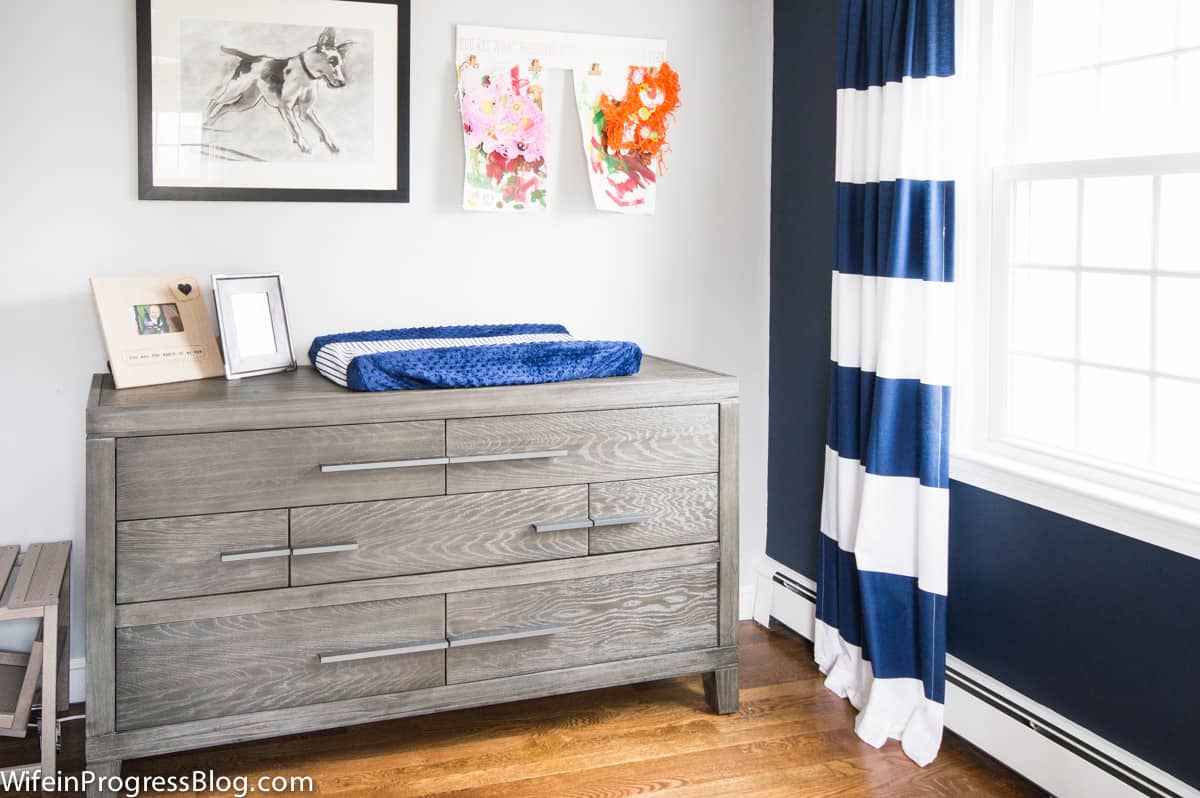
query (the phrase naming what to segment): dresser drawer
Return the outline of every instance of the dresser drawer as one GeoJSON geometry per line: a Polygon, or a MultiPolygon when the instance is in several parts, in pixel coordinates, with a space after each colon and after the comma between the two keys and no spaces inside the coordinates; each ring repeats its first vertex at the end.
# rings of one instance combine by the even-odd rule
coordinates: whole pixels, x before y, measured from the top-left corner
{"type": "Polygon", "coordinates": [[[286,509],[119,522],[116,528],[116,579],[117,603],[124,603],[284,587],[288,585],[289,524],[286,509]]]}
{"type": "Polygon", "coordinates": [[[301,508],[291,511],[291,533],[294,556],[290,567],[293,586],[580,556],[588,554],[588,487],[580,485],[561,487],[301,508]]]}
{"type": "Polygon", "coordinates": [[[439,494],[444,492],[444,421],[389,423],[118,439],[117,446],[117,518],[122,520],[405,497],[439,494]]]}
{"type": "Polygon", "coordinates": [[[718,466],[718,414],[716,405],[634,409],[451,420],[447,422],[447,493],[458,493],[715,472],[718,466]]]}
{"type": "Polygon", "coordinates": [[[615,482],[593,484],[590,489],[590,516],[595,521],[589,537],[589,550],[592,554],[691,544],[718,540],[718,479],[716,473],[659,479],[615,482]]]}
{"type": "Polygon", "coordinates": [[[717,646],[717,564],[693,566],[450,594],[447,598],[447,629],[450,646],[447,656],[447,683],[458,683],[677,651],[717,646]]]}
{"type": "Polygon", "coordinates": [[[116,725],[120,731],[277,708],[307,705],[444,685],[444,596],[389,600],[152,625],[117,629],[116,640],[116,725]]]}

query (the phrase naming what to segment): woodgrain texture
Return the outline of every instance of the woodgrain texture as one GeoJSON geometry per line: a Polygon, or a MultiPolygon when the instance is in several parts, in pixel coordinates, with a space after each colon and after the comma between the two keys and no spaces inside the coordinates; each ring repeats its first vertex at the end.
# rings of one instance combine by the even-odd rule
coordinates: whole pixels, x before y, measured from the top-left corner
{"type": "Polygon", "coordinates": [[[520,700],[666,678],[732,666],[738,661],[736,646],[649,656],[626,660],[383,695],[186,722],[89,738],[87,748],[89,759],[120,759],[363,723],[520,700]]]}
{"type": "Polygon", "coordinates": [[[565,487],[300,508],[291,512],[292,546],[301,547],[352,541],[358,544],[358,551],[295,557],[291,565],[293,585],[302,585],[583,556],[588,553],[588,530],[537,533],[533,522],[586,517],[588,505],[587,485],[565,487]]]}
{"type": "Polygon", "coordinates": [[[739,404],[735,399],[720,403],[720,464],[719,481],[720,565],[720,608],[719,633],[721,645],[729,645],[737,642],[738,604],[740,589],[739,560],[739,459],[740,455],[739,404]]]}
{"type": "Polygon", "coordinates": [[[119,439],[117,446],[117,508],[119,520],[188,515],[439,494],[444,491],[444,466],[333,473],[320,473],[320,464],[417,459],[444,455],[444,423],[420,422],[317,427],[298,429],[119,439]]]}
{"type": "Polygon", "coordinates": [[[590,512],[592,519],[636,513],[647,513],[649,520],[638,523],[596,527],[589,533],[589,552],[595,554],[689,544],[718,540],[718,481],[716,473],[658,479],[597,483],[590,486],[590,512]]]}
{"type": "Polygon", "coordinates": [[[288,557],[222,562],[220,555],[228,552],[289,547],[288,510],[271,510],[118,522],[117,530],[117,602],[123,603],[284,587],[288,586],[288,557]]]}
{"type": "Polygon", "coordinates": [[[719,714],[729,714],[737,711],[739,706],[738,668],[734,667],[710,672],[703,674],[703,683],[706,702],[713,711],[719,714]]]}
{"type": "Polygon", "coordinates": [[[117,729],[126,730],[276,708],[299,706],[398,692],[443,684],[444,678],[444,652],[436,651],[321,665],[318,654],[445,638],[443,596],[322,607],[120,629],[117,634],[117,729]]]}
{"type": "Polygon", "coordinates": [[[437,592],[448,593],[653,570],[663,568],[718,562],[718,545],[713,543],[689,546],[472,569],[273,590],[122,605],[116,608],[116,626],[123,627],[249,614],[265,611],[274,611],[426,595],[437,592]]]}
{"type": "Polygon", "coordinates": [[[716,569],[712,564],[681,568],[453,594],[447,597],[447,635],[458,636],[561,624],[568,628],[558,634],[452,649],[447,654],[447,683],[452,684],[683,650],[716,646],[716,569]]]}
{"type": "Polygon", "coordinates": [[[127,436],[262,429],[319,425],[468,417],[715,402],[737,395],[737,381],[734,377],[646,355],[638,375],[557,383],[452,390],[357,393],[336,386],[306,366],[290,372],[237,381],[212,380],[115,390],[108,375],[96,375],[101,385],[87,411],[87,431],[91,434],[127,436]]]}
{"type": "Polygon", "coordinates": [[[448,420],[446,430],[447,454],[452,457],[529,451],[563,449],[569,454],[558,458],[458,464],[447,466],[447,493],[457,493],[644,478],[715,472],[718,464],[718,426],[716,405],[688,406],[448,420]]]}
{"type": "Polygon", "coordinates": [[[7,603],[8,608],[17,609],[31,607],[42,607],[59,603],[63,580],[70,558],[71,544],[68,540],[50,543],[36,543],[29,546],[23,557],[7,603]]]}
{"type": "Polygon", "coordinates": [[[20,552],[20,545],[8,545],[6,546],[0,546],[0,592],[3,592],[6,588],[9,578],[20,552]]]}
{"type": "MultiPolygon", "coordinates": [[[[740,627],[742,706],[737,713],[719,716],[707,713],[700,680],[694,676],[411,718],[299,736],[131,761],[124,770],[129,775],[171,775],[212,768],[231,776],[303,774],[313,777],[316,794],[360,798],[369,796],[463,798],[717,798],[798,798],[805,796],[876,798],[958,797],[1035,798],[1046,794],[948,731],[938,758],[924,769],[911,763],[893,740],[877,751],[854,735],[854,708],[825,688],[809,644],[782,630],[773,632],[743,621],[740,627]]],[[[63,761],[78,768],[76,725],[66,723],[63,761]]],[[[21,741],[2,741],[0,748],[19,745],[21,741]]]]}
{"type": "Polygon", "coordinates": [[[115,678],[114,622],[115,608],[115,441],[110,438],[91,438],[86,441],[86,522],[85,577],[87,598],[86,605],[86,673],[87,733],[89,737],[112,733],[115,728],[114,682],[115,678]]]}

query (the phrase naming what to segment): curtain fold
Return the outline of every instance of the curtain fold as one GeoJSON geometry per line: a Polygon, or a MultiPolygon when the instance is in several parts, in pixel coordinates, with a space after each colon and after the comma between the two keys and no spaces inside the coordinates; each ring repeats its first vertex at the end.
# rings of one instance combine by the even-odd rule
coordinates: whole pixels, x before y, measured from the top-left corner
{"type": "Polygon", "coordinates": [[[860,709],[855,732],[876,748],[894,737],[912,759],[922,766],[936,758],[943,731],[947,573],[949,403],[953,356],[953,146],[954,0],[840,0],[836,175],[837,221],[833,282],[830,398],[820,542],[815,655],[830,689],[860,709]]]}

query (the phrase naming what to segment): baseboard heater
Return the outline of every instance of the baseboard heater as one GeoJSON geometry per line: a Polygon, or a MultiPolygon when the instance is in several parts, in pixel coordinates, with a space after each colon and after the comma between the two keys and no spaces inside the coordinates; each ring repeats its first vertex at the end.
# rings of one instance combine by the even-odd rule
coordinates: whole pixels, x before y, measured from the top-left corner
{"type": "MultiPolygon", "coordinates": [[[[1039,715],[1023,707],[951,666],[947,666],[946,673],[947,681],[1070,752],[1138,791],[1152,798],[1185,798],[1182,795],[1152,780],[1039,715]]],[[[771,580],[793,593],[815,604],[817,597],[815,591],[780,572],[776,572],[771,580]]]]}

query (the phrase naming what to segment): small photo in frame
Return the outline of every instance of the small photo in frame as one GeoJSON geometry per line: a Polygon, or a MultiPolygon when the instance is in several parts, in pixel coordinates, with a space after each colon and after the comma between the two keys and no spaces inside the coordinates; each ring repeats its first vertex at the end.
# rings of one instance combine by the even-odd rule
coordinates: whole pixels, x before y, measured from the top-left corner
{"type": "Polygon", "coordinates": [[[213,275],[212,282],[224,359],[225,376],[230,379],[294,370],[296,365],[287,317],[280,274],[249,274],[245,275],[213,275]]]}
{"type": "Polygon", "coordinates": [[[124,388],[221,376],[222,370],[221,358],[198,282],[193,276],[122,277],[91,278],[91,286],[115,387],[124,388]]]}

